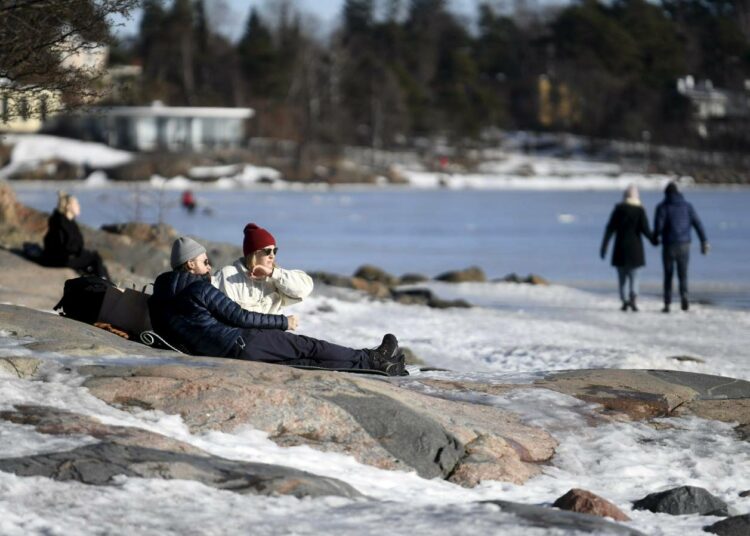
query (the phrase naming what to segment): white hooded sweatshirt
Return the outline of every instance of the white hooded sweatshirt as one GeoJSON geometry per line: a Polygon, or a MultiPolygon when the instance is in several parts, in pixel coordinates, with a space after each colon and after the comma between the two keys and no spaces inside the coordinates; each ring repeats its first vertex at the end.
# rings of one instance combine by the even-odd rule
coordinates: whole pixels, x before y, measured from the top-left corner
{"type": "Polygon", "coordinates": [[[240,258],[231,265],[226,266],[217,272],[212,280],[213,285],[246,310],[256,312],[270,314],[279,314],[282,307],[298,303],[311,294],[313,288],[313,281],[311,277],[301,270],[289,270],[275,267],[271,276],[265,278],[253,279],[244,264],[244,259],[240,258]]]}

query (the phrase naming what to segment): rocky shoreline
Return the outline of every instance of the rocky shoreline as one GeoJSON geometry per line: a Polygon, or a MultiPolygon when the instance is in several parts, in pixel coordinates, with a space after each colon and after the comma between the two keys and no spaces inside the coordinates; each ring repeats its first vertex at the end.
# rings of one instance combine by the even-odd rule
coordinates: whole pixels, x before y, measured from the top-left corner
{"type": "MultiPolygon", "coordinates": [[[[25,242],[41,240],[47,216],[17,204],[8,188],[0,183],[0,303],[0,329],[4,338],[14,341],[0,356],[0,378],[17,379],[31,389],[49,382],[79,382],[93,397],[122,412],[135,415],[145,410],[178,416],[191,434],[231,433],[245,426],[260,431],[280,447],[304,446],[321,451],[348,455],[362,464],[386,470],[412,471],[423,478],[444,480],[469,488],[490,480],[522,484],[553,463],[558,444],[553,430],[523,422],[521,406],[501,408],[484,402],[482,398],[516,393],[532,397],[545,392],[561,393],[593,405],[585,426],[638,421],[661,431],[667,420],[691,415],[732,424],[738,441],[750,441],[750,382],[677,371],[601,369],[542,373],[522,383],[444,378],[423,374],[404,378],[381,378],[181,354],[154,349],[94,327],[47,312],[59,298],[64,280],[74,275],[71,270],[44,268],[20,256],[25,242]]],[[[48,405],[18,405],[0,411],[0,422],[22,424],[50,437],[87,438],[77,447],[24,456],[0,457],[0,471],[23,475],[111,487],[119,475],[149,479],[182,479],[241,494],[288,495],[299,497],[337,496],[357,501],[368,501],[367,493],[339,480],[280,465],[244,462],[216,456],[188,443],[138,426],[116,426],[52,402],[48,405]]],[[[572,490],[551,506],[491,501],[485,516],[513,513],[515,526],[542,527],[596,534],[642,534],[630,526],[624,508],[584,490],[572,490]]],[[[141,285],[166,268],[172,230],[134,224],[107,231],[84,229],[86,243],[102,252],[117,279],[141,285]]],[[[676,515],[719,515],[727,518],[706,529],[719,534],[746,534],[750,514],[737,512],[703,490],[678,485],[667,498],[632,496],[635,506],[676,515]]],[[[350,278],[316,273],[317,282],[363,291],[376,298],[403,300],[398,288],[419,283],[419,278],[410,274],[398,278],[367,266],[350,278]]],[[[209,254],[221,264],[238,256],[238,248],[210,243],[209,254]]],[[[472,269],[440,277],[444,280],[484,275],[472,269]]],[[[422,305],[445,306],[434,296],[421,295],[422,305]]]]}

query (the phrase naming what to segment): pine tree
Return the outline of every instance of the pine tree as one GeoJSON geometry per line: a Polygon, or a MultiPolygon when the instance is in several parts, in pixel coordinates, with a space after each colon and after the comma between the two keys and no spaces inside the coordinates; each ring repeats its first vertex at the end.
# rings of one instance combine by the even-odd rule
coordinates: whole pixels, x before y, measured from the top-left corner
{"type": "Polygon", "coordinates": [[[166,13],[162,5],[162,0],[144,0],[142,16],[140,26],[138,50],[143,62],[144,76],[147,80],[163,81],[166,77],[166,65],[164,61],[164,57],[167,51],[162,39],[162,35],[166,19],[166,13]]]}
{"type": "Polygon", "coordinates": [[[266,26],[255,8],[253,8],[248,18],[244,32],[237,46],[237,51],[242,72],[249,85],[251,94],[256,97],[273,97],[279,89],[274,78],[273,72],[277,59],[277,55],[270,30],[266,26]]]}
{"type": "Polygon", "coordinates": [[[196,95],[194,61],[195,52],[194,31],[194,20],[193,5],[191,0],[175,0],[167,20],[168,29],[167,34],[171,39],[176,61],[175,66],[177,70],[176,81],[180,89],[185,103],[189,105],[194,103],[196,95]]]}

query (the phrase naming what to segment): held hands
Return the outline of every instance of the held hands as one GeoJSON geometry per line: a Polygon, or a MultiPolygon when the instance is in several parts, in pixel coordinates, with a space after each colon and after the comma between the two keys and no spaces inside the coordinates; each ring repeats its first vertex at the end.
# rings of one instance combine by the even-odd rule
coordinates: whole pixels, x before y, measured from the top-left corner
{"type": "Polygon", "coordinates": [[[711,248],[710,243],[706,241],[701,243],[701,252],[703,255],[707,255],[711,248]]]}
{"type": "Polygon", "coordinates": [[[264,266],[260,265],[256,265],[250,274],[250,278],[256,279],[268,277],[273,273],[274,268],[268,268],[264,266]]]}
{"type": "Polygon", "coordinates": [[[292,331],[296,330],[299,324],[299,323],[298,319],[296,315],[289,315],[288,317],[287,315],[288,325],[288,330],[292,331]]]}

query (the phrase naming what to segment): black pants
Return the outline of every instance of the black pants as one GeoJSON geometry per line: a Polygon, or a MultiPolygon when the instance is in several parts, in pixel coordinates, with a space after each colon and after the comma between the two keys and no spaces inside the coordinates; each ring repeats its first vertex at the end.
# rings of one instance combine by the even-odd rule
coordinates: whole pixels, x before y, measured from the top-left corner
{"type": "Polygon", "coordinates": [[[665,304],[670,304],[672,297],[672,284],[675,264],[676,265],[679,284],[679,291],[682,300],[688,300],[688,268],[690,249],[690,243],[664,245],[662,252],[663,267],[664,271],[663,294],[665,304]]]}
{"type": "Polygon", "coordinates": [[[95,251],[87,250],[83,249],[80,255],[73,257],[74,256],[69,257],[67,264],[70,267],[83,274],[91,274],[110,279],[110,276],[106,268],[100,255],[95,251]]]}
{"type": "Polygon", "coordinates": [[[267,330],[249,329],[243,331],[243,335],[236,345],[234,357],[247,360],[289,365],[314,366],[332,369],[366,369],[371,368],[369,353],[365,350],[349,348],[318,339],[279,330],[267,330]]]}

